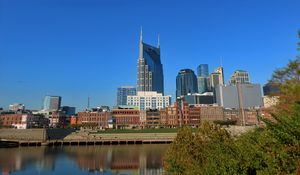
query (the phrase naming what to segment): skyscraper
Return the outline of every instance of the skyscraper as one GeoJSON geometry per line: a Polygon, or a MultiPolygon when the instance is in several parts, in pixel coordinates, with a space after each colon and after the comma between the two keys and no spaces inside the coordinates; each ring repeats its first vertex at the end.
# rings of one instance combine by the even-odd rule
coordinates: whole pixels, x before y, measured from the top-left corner
{"type": "Polygon", "coordinates": [[[197,68],[197,76],[200,77],[208,77],[209,75],[208,64],[200,64],[197,68]]]}
{"type": "Polygon", "coordinates": [[[47,96],[49,95],[45,96],[44,101],[43,110],[47,111],[54,110],[59,110],[61,106],[61,97],[59,96],[47,96]]]}
{"type": "Polygon", "coordinates": [[[234,85],[239,83],[240,84],[250,84],[250,80],[248,72],[243,70],[236,70],[232,75],[229,82],[230,85],[234,85]]]}
{"type": "Polygon", "coordinates": [[[163,70],[163,66],[161,63],[160,54],[160,50],[159,37],[158,39],[158,43],[157,47],[144,43],[142,39],[142,30],[141,32],[140,39],[140,43],[139,48],[140,46],[139,56],[137,64],[137,91],[156,91],[156,92],[164,94],[164,89],[163,70]]]}
{"type": "Polygon", "coordinates": [[[189,93],[191,94],[193,93],[197,93],[198,89],[197,84],[197,79],[195,74],[193,70],[189,69],[184,69],[180,70],[176,78],[176,97],[178,97],[186,95],[189,93]]]}
{"type": "Polygon", "coordinates": [[[208,75],[209,77],[208,70],[208,64],[200,64],[197,68],[197,82],[198,90],[197,88],[198,93],[203,93],[208,91],[209,84],[208,83],[208,75]]]}
{"type": "Polygon", "coordinates": [[[215,73],[219,73],[220,75],[219,79],[219,83],[220,85],[224,85],[224,73],[222,65],[221,67],[217,67],[215,70],[215,73]]]}
{"type": "Polygon", "coordinates": [[[136,88],[132,86],[122,86],[118,88],[117,93],[117,106],[122,105],[127,105],[127,96],[130,95],[136,95],[136,88]]]}

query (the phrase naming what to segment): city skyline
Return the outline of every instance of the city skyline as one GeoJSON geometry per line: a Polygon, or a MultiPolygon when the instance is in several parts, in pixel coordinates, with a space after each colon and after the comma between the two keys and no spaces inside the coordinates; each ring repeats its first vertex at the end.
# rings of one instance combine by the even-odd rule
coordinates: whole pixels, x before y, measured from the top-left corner
{"type": "Polygon", "coordinates": [[[1,10],[0,31],[0,64],[4,65],[0,71],[0,107],[7,108],[9,104],[22,103],[29,109],[40,109],[45,95],[50,94],[62,96],[62,105],[75,106],[79,111],[87,107],[87,98],[91,97],[91,106],[107,105],[111,106],[115,105],[117,87],[125,85],[136,86],[136,59],[138,55],[139,34],[140,26],[143,26],[144,38],[150,45],[155,45],[158,33],[161,38],[161,59],[164,66],[165,83],[165,94],[175,97],[177,72],[181,69],[191,69],[196,72],[198,64],[208,64],[211,71],[220,66],[221,56],[223,61],[225,82],[227,82],[234,71],[240,69],[248,71],[251,76],[251,82],[265,84],[275,69],[283,66],[296,55],[297,31],[300,27],[298,23],[300,14],[297,8],[300,3],[292,0],[288,2],[259,1],[243,2],[233,1],[230,5],[221,1],[218,5],[205,1],[188,3],[180,1],[157,2],[152,4],[144,2],[131,1],[127,3],[119,1],[85,1],[78,0],[71,4],[67,1],[47,1],[41,2],[35,1],[21,2],[13,1],[0,1],[1,10]],[[184,14],[180,13],[182,9],[191,9],[184,14]],[[146,14],[149,9],[155,9],[154,13],[146,14]]]}

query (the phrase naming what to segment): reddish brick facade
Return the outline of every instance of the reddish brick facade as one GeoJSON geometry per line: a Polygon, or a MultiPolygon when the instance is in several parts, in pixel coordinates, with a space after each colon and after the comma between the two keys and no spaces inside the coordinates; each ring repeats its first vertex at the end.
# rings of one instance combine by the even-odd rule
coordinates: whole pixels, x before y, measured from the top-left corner
{"type": "Polygon", "coordinates": [[[112,115],[115,120],[116,129],[117,128],[134,127],[140,126],[140,111],[137,109],[113,109],[112,111],[112,115]]]}
{"type": "Polygon", "coordinates": [[[78,112],[77,117],[72,117],[70,121],[71,123],[86,126],[93,126],[103,128],[108,128],[108,121],[111,117],[111,116],[110,112],[95,112],[85,111],[83,112],[78,112]]]}

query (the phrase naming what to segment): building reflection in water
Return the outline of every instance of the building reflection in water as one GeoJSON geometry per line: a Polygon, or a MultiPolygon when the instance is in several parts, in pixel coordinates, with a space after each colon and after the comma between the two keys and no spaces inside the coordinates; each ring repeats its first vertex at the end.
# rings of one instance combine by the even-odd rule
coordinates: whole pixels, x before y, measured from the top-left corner
{"type": "Polygon", "coordinates": [[[91,172],[102,174],[137,174],[154,175],[163,173],[162,164],[163,155],[169,145],[152,145],[116,145],[94,146],[77,146],[55,147],[28,147],[5,149],[0,149],[0,169],[3,174],[9,174],[13,172],[31,171],[34,172],[42,172],[46,171],[56,173],[58,168],[55,167],[61,157],[67,157],[62,161],[68,161],[64,163],[75,162],[75,167],[70,166],[64,168],[70,168],[81,173],[84,172],[90,173],[91,172]]]}

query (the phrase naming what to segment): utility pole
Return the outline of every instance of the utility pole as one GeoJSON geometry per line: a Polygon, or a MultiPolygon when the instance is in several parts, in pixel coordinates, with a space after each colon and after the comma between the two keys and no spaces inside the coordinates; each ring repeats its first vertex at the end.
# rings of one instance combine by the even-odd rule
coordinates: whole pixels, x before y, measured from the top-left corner
{"type": "Polygon", "coordinates": [[[245,126],[245,122],[246,124],[245,120],[244,105],[243,91],[241,83],[237,83],[236,86],[237,86],[238,96],[239,107],[241,111],[242,116],[242,120],[241,125],[244,126],[245,126]]]}

